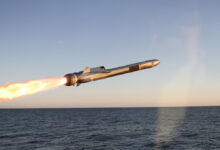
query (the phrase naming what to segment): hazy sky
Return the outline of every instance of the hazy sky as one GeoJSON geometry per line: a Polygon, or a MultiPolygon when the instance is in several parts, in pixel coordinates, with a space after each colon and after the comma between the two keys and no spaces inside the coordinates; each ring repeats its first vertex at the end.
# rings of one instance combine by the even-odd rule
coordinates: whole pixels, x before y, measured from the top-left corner
{"type": "Polygon", "coordinates": [[[220,21],[219,17],[220,13],[220,0],[187,0],[183,1],[171,0],[167,1],[161,0],[84,0],[72,1],[61,0],[57,1],[53,0],[22,0],[18,1],[14,0],[0,0],[0,6],[0,85],[4,85],[11,82],[22,82],[27,80],[51,77],[59,77],[71,72],[75,72],[83,70],[87,66],[94,67],[103,65],[107,68],[115,67],[128,64],[155,58],[160,60],[161,64],[154,68],[85,84],[78,87],[63,87],[30,96],[24,97],[9,101],[0,102],[0,108],[29,107],[90,107],[165,106],[220,105],[220,68],[220,21]]]}

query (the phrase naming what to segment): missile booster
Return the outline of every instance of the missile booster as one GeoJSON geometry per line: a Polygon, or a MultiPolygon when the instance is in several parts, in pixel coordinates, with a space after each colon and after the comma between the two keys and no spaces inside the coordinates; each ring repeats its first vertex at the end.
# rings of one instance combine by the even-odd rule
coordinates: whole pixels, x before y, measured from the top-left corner
{"type": "Polygon", "coordinates": [[[87,67],[84,70],[84,71],[77,72],[66,74],[64,77],[67,79],[66,86],[70,86],[73,85],[79,86],[80,84],[98,80],[107,78],[132,72],[150,68],[157,66],[159,63],[160,65],[160,61],[156,59],[152,59],[154,60],[149,60],[136,63],[119,67],[115,68],[107,69],[103,66],[93,68],[87,67]]]}

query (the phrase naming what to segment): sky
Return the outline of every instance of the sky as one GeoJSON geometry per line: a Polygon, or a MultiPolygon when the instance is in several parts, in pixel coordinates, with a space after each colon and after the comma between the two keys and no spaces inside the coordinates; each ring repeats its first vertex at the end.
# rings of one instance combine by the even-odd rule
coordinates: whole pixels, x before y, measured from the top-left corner
{"type": "Polygon", "coordinates": [[[0,102],[0,108],[18,108],[91,107],[143,107],[178,106],[213,106],[220,105],[220,95],[219,91],[220,83],[220,63],[219,59],[220,55],[220,47],[219,43],[220,35],[220,21],[219,17],[220,11],[219,7],[220,1],[216,0],[189,0],[181,1],[171,0],[167,1],[161,0],[82,0],[40,0],[36,1],[32,0],[0,0],[0,85],[4,85],[8,83],[51,77],[58,77],[63,76],[68,73],[84,70],[87,66],[91,67],[104,66],[108,68],[116,67],[150,59],[159,59],[161,63],[156,67],[146,70],[80,85],[79,87],[63,87],[29,96],[23,97],[13,100],[0,102]]]}

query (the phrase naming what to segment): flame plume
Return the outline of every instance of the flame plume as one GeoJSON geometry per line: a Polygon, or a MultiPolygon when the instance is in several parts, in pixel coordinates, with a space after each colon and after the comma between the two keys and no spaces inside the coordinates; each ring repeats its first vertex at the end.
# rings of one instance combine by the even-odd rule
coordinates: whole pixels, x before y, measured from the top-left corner
{"type": "Polygon", "coordinates": [[[5,100],[9,100],[23,96],[30,95],[47,90],[51,89],[56,88],[65,84],[67,81],[65,77],[59,77],[55,78],[49,78],[36,80],[32,80],[21,83],[14,83],[8,84],[4,86],[0,86],[0,101],[5,100]]]}

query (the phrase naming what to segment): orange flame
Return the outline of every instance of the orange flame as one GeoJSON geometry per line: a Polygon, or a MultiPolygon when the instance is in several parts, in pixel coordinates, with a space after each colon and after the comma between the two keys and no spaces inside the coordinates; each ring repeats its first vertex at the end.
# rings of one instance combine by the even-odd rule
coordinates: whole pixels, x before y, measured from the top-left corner
{"type": "Polygon", "coordinates": [[[36,80],[32,80],[21,83],[14,83],[8,84],[4,86],[0,86],[0,101],[3,100],[8,100],[16,98],[27,95],[31,95],[36,93],[51,89],[64,85],[67,81],[65,77],[59,77],[55,78],[49,78],[36,80]]]}

